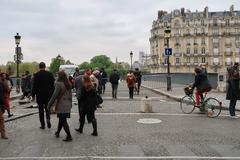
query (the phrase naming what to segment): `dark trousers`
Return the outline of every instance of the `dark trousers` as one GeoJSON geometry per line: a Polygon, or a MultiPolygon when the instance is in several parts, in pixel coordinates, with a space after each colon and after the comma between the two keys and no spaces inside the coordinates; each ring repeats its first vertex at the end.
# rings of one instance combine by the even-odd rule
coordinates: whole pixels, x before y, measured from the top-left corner
{"type": "Polygon", "coordinates": [[[230,100],[229,109],[230,114],[231,116],[235,116],[235,108],[237,101],[238,100],[230,100]]]}
{"type": "Polygon", "coordinates": [[[102,91],[102,95],[103,94],[105,93],[105,89],[106,87],[104,82],[101,87],[102,91]]]}
{"type": "Polygon", "coordinates": [[[138,81],[137,84],[137,89],[138,95],[140,91],[141,81],[138,81]]]}
{"type": "Polygon", "coordinates": [[[60,117],[62,116],[59,117],[58,128],[57,133],[59,134],[63,126],[65,133],[66,131],[67,137],[69,137],[70,139],[71,135],[68,123],[67,122],[67,118],[65,117],[60,117]]]}
{"type": "Polygon", "coordinates": [[[118,84],[112,84],[112,96],[113,98],[117,98],[117,92],[118,84]]]}
{"type": "Polygon", "coordinates": [[[129,98],[132,99],[133,99],[134,87],[129,87],[129,98]]]}
{"type": "Polygon", "coordinates": [[[50,112],[47,107],[47,105],[49,100],[37,100],[38,107],[39,111],[39,119],[42,127],[45,127],[44,113],[44,109],[46,113],[46,118],[47,122],[50,122],[50,112]]]}
{"type": "Polygon", "coordinates": [[[88,112],[82,111],[80,113],[80,127],[79,128],[82,132],[85,122],[85,117],[86,115],[88,119],[91,120],[93,128],[93,132],[95,132],[96,134],[97,130],[97,122],[95,116],[95,111],[88,112]]]}
{"type": "MultiPolygon", "coordinates": [[[[81,115],[81,102],[78,98],[78,107],[79,119],[79,123],[81,121],[81,117],[80,119],[81,115]]],[[[89,117],[88,113],[87,115],[87,119],[89,123],[92,121],[91,117],[89,117]]]]}

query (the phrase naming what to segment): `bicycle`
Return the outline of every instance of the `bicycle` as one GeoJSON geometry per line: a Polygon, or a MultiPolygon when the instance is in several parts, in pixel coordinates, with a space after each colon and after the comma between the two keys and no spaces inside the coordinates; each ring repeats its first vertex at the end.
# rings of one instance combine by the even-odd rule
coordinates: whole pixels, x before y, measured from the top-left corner
{"type": "Polygon", "coordinates": [[[208,117],[213,118],[217,117],[220,115],[222,108],[222,102],[221,102],[215,98],[211,97],[205,97],[207,96],[207,92],[204,92],[204,94],[201,104],[200,102],[200,106],[194,105],[196,104],[194,95],[193,94],[193,90],[186,90],[186,87],[184,90],[186,95],[185,96],[181,98],[180,103],[180,107],[183,113],[190,114],[196,109],[194,108],[199,108],[201,112],[201,109],[206,113],[208,117]]]}

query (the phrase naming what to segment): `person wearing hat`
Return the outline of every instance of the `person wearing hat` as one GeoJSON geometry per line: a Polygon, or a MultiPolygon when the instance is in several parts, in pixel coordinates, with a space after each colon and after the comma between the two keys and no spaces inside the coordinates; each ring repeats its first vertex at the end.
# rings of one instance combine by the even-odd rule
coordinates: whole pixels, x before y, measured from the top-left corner
{"type": "Polygon", "coordinates": [[[47,127],[50,128],[51,128],[50,117],[50,112],[47,107],[49,101],[54,91],[54,84],[55,80],[54,77],[52,73],[48,71],[46,71],[46,66],[44,62],[41,62],[39,65],[39,71],[33,75],[33,83],[32,94],[33,102],[35,99],[35,95],[38,106],[39,112],[39,119],[41,124],[40,129],[45,129],[44,111],[44,109],[46,113],[47,127]]]}

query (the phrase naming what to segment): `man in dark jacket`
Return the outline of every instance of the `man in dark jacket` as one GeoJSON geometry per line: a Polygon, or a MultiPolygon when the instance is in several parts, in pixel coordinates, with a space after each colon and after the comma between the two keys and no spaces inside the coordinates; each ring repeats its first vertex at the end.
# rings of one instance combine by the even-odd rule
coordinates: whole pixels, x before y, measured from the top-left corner
{"type": "Polygon", "coordinates": [[[135,79],[136,77],[137,89],[137,94],[139,95],[141,83],[141,79],[142,77],[141,73],[138,68],[136,68],[134,73],[135,79]]]}
{"type": "Polygon", "coordinates": [[[118,82],[120,78],[118,72],[117,74],[117,70],[115,68],[110,76],[110,79],[109,80],[112,86],[112,97],[116,99],[117,97],[117,93],[118,83],[120,82],[118,82]]]}
{"type": "Polygon", "coordinates": [[[229,100],[230,100],[229,109],[231,119],[232,118],[238,118],[235,114],[235,107],[238,99],[239,101],[240,97],[240,93],[239,82],[240,78],[239,71],[239,63],[235,63],[234,66],[231,67],[227,69],[228,73],[228,79],[227,81],[228,85],[226,99],[229,100]]]}
{"type": "Polygon", "coordinates": [[[39,111],[39,117],[41,125],[40,129],[45,129],[44,112],[44,108],[46,113],[47,124],[48,128],[51,128],[50,117],[50,112],[47,107],[47,105],[53,93],[54,89],[54,78],[51,72],[45,70],[46,66],[44,62],[42,62],[39,65],[39,69],[40,69],[34,76],[33,81],[32,96],[34,101],[35,97],[36,94],[36,100],[38,105],[39,111]]]}

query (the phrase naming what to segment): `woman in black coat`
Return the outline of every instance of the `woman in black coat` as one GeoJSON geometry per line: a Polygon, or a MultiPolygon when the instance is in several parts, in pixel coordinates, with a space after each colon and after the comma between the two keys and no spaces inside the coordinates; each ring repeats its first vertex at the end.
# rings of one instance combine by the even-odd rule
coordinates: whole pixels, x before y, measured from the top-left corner
{"type": "Polygon", "coordinates": [[[97,127],[97,121],[95,117],[95,112],[97,104],[97,93],[95,88],[91,81],[90,77],[88,75],[84,75],[83,78],[83,86],[82,91],[80,97],[80,104],[81,102],[80,109],[80,127],[77,129],[75,130],[82,134],[85,121],[85,116],[87,115],[88,120],[92,121],[93,131],[92,135],[94,136],[98,136],[97,127]]]}
{"type": "Polygon", "coordinates": [[[229,100],[230,100],[229,108],[230,116],[233,118],[238,118],[235,115],[235,108],[237,101],[238,100],[240,99],[240,95],[239,82],[239,67],[238,69],[239,64],[237,63],[235,63],[233,67],[229,68],[228,69],[228,79],[227,81],[228,85],[226,99],[229,100]]]}

